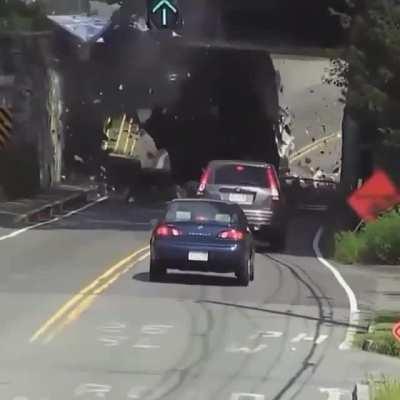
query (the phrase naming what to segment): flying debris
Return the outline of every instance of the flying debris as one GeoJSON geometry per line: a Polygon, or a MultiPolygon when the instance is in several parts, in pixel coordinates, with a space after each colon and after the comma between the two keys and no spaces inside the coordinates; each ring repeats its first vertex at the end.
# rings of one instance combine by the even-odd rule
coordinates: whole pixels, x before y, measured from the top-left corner
{"type": "Polygon", "coordinates": [[[279,129],[279,134],[276,139],[278,147],[278,152],[281,158],[289,156],[295,150],[294,136],[292,135],[292,131],[293,117],[288,107],[282,108],[281,106],[280,110],[279,129]]]}
{"type": "Polygon", "coordinates": [[[48,15],[47,18],[49,19],[60,27],[76,37],[85,43],[96,41],[101,38],[102,35],[110,25],[112,23],[109,19],[96,16],[74,15],[48,15]]]}
{"type": "Polygon", "coordinates": [[[142,32],[145,32],[149,31],[149,27],[147,25],[146,21],[143,17],[139,17],[135,15],[132,15],[131,20],[129,24],[129,28],[132,28],[138,30],[142,32]]]}
{"type": "Polygon", "coordinates": [[[84,163],[83,157],[82,159],[79,155],[74,155],[74,160],[81,163],[84,163]]]}

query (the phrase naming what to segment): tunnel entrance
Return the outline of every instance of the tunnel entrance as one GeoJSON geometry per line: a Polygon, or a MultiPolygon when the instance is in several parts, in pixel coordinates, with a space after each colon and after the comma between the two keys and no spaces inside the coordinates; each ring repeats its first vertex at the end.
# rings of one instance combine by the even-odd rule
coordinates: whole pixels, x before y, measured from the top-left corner
{"type": "Polygon", "coordinates": [[[181,40],[157,41],[143,35],[122,40],[110,36],[104,44],[93,46],[90,60],[86,62],[67,62],[64,68],[68,83],[68,101],[70,105],[69,123],[71,135],[67,144],[68,159],[73,165],[75,152],[81,152],[82,159],[90,159],[94,164],[104,158],[100,145],[104,120],[110,115],[117,116],[123,113],[136,116],[138,109],[149,108],[152,112],[151,116],[142,127],[153,137],[158,148],[165,148],[170,156],[173,179],[178,183],[200,178],[201,169],[209,160],[217,158],[228,158],[269,161],[278,166],[279,160],[275,138],[279,115],[279,107],[274,68],[269,53],[262,50],[236,49],[188,44],[181,40]],[[77,82],[78,75],[82,78],[77,82]]]}

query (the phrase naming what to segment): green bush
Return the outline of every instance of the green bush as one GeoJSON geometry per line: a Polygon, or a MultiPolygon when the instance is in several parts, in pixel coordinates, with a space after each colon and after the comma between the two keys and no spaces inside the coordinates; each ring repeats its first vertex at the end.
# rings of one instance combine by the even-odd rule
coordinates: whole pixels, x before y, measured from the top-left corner
{"type": "Polygon", "coordinates": [[[400,264],[400,214],[396,211],[392,211],[379,218],[377,222],[367,224],[361,232],[361,234],[365,240],[365,251],[363,254],[364,261],[368,263],[400,264]]]}
{"type": "Polygon", "coordinates": [[[381,383],[372,382],[371,386],[372,390],[372,400],[400,400],[400,381],[397,379],[391,379],[387,378],[381,383]]]}
{"type": "Polygon", "coordinates": [[[377,221],[367,223],[358,233],[350,232],[341,232],[335,235],[335,257],[338,261],[346,264],[350,264],[358,262],[368,264],[378,263],[395,265],[400,263],[400,214],[398,210],[393,210],[381,216],[377,221]]]}
{"type": "Polygon", "coordinates": [[[358,332],[355,338],[355,344],[356,346],[365,350],[396,357],[400,357],[400,342],[393,337],[392,332],[393,325],[400,320],[400,316],[399,312],[385,312],[383,311],[376,315],[368,331],[369,332],[358,332]]]}
{"type": "Polygon", "coordinates": [[[367,340],[371,340],[371,344],[369,350],[377,353],[395,357],[400,357],[400,343],[393,336],[390,330],[385,330],[383,331],[378,331],[372,334],[368,334],[363,337],[367,340]]]}
{"type": "Polygon", "coordinates": [[[334,257],[340,262],[347,264],[351,264],[359,262],[363,252],[365,252],[365,242],[361,236],[355,233],[351,232],[340,232],[335,235],[335,246],[334,257]]]}

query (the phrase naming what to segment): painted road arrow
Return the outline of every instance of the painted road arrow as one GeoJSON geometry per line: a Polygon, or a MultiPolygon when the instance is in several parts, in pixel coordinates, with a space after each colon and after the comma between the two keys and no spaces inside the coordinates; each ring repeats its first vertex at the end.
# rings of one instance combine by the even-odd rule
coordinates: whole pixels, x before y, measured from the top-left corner
{"type": "Polygon", "coordinates": [[[152,14],[156,14],[161,11],[162,25],[163,27],[167,27],[168,23],[168,12],[171,12],[176,15],[178,14],[178,9],[173,5],[172,5],[170,1],[166,0],[161,0],[157,2],[157,3],[151,10],[152,14]]]}

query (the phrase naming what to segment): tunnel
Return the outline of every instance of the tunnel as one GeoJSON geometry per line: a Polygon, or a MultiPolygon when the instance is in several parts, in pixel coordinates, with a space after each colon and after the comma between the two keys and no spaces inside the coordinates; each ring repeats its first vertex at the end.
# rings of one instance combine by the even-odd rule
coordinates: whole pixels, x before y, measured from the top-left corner
{"type": "Polygon", "coordinates": [[[86,166],[87,172],[92,171],[104,156],[101,152],[102,126],[107,115],[117,116],[122,113],[134,115],[139,108],[149,108],[153,112],[144,127],[154,139],[158,148],[165,148],[170,154],[172,173],[176,182],[198,179],[202,168],[210,159],[223,158],[258,160],[279,164],[275,136],[278,119],[278,98],[275,79],[275,72],[270,55],[265,50],[234,49],[219,47],[212,47],[175,40],[156,41],[152,36],[118,35],[105,36],[105,44],[97,44],[92,47],[90,61],[81,61],[71,57],[72,47],[66,38],[58,38],[57,45],[65,82],[68,126],[71,133],[66,139],[67,162],[73,163],[73,156],[78,153],[84,159],[92,160],[92,166],[86,166]]]}
{"type": "MultiPolygon", "coordinates": [[[[77,167],[86,173],[94,175],[107,156],[101,151],[102,130],[105,119],[110,115],[116,116],[126,113],[134,116],[139,108],[151,108],[152,114],[144,127],[154,139],[158,148],[166,148],[170,156],[173,178],[178,183],[198,179],[207,161],[217,158],[242,159],[268,161],[279,167],[279,158],[275,138],[277,131],[279,104],[275,73],[271,57],[265,46],[249,47],[248,43],[256,43],[260,38],[284,46],[297,41],[297,45],[335,45],[343,43],[344,34],[336,19],[330,16],[328,8],[314,2],[310,10],[288,1],[280,3],[272,2],[267,5],[255,2],[244,7],[242,2],[211,2],[204,0],[200,2],[180,1],[180,5],[185,13],[185,35],[176,37],[169,32],[145,32],[129,28],[129,21],[125,17],[133,11],[143,15],[146,2],[124,3],[119,11],[113,15],[114,23],[103,35],[101,43],[81,44],[63,30],[54,28],[53,50],[58,60],[58,67],[64,78],[67,135],[65,149],[65,172],[77,167]],[[225,45],[238,38],[246,38],[247,44],[233,46],[225,45]],[[77,166],[73,157],[78,154],[86,161],[84,165],[77,166]],[[249,23],[245,24],[247,14],[249,23]]],[[[342,2],[332,0],[331,5],[341,10],[342,2]]],[[[130,174],[128,169],[123,173],[130,174]]]]}

